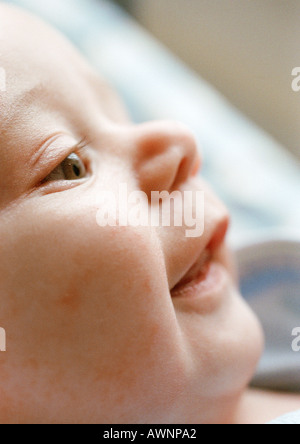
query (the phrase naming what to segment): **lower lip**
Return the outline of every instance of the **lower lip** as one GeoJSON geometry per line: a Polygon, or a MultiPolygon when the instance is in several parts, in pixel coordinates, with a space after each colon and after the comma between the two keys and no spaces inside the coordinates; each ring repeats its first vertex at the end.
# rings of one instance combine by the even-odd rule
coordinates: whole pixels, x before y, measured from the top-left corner
{"type": "Polygon", "coordinates": [[[219,263],[212,261],[205,267],[205,271],[200,273],[200,275],[191,281],[177,288],[175,287],[171,292],[172,298],[177,299],[185,299],[189,300],[191,299],[212,300],[221,297],[228,286],[229,280],[228,274],[225,268],[219,263]]]}

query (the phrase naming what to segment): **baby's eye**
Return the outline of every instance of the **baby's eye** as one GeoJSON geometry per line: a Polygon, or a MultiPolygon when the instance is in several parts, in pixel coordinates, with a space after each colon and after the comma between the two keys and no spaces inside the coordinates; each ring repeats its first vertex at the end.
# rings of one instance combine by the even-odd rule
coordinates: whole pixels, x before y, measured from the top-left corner
{"type": "Polygon", "coordinates": [[[45,178],[43,182],[66,180],[70,181],[74,180],[78,180],[84,178],[87,174],[85,166],[83,162],[80,157],[76,153],[72,153],[58,166],[45,178]]]}

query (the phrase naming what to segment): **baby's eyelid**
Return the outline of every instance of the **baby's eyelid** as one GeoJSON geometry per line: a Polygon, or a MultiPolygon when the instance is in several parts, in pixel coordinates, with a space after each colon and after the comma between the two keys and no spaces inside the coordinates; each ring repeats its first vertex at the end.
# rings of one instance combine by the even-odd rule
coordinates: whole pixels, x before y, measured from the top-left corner
{"type": "Polygon", "coordinates": [[[68,180],[68,181],[81,179],[85,177],[89,171],[89,167],[85,150],[86,147],[78,144],[70,150],[69,154],[63,159],[53,168],[41,182],[43,184],[50,182],[64,180],[68,180]]]}

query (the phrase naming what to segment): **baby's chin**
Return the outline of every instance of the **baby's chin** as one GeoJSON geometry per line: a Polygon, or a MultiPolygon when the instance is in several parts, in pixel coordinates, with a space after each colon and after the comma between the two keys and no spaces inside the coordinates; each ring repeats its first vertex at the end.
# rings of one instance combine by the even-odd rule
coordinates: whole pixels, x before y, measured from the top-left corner
{"type": "Polygon", "coordinates": [[[207,310],[201,306],[201,298],[192,302],[175,300],[176,313],[187,347],[189,357],[188,361],[192,364],[194,371],[191,379],[194,392],[199,399],[205,398],[212,399],[217,403],[223,398],[239,397],[250,383],[262,353],[264,341],[262,329],[256,316],[242,297],[234,281],[234,277],[231,273],[230,281],[223,291],[207,310]]]}
{"type": "Polygon", "coordinates": [[[228,387],[232,386],[232,390],[238,389],[238,381],[241,389],[246,388],[251,381],[263,352],[264,344],[264,335],[262,327],[257,317],[238,291],[232,296],[231,321],[229,317],[224,330],[224,348],[228,352],[225,354],[226,360],[232,355],[233,369],[228,369],[227,376],[228,387]],[[226,326],[228,329],[228,343],[232,343],[231,347],[225,344],[226,340],[226,326]]]}

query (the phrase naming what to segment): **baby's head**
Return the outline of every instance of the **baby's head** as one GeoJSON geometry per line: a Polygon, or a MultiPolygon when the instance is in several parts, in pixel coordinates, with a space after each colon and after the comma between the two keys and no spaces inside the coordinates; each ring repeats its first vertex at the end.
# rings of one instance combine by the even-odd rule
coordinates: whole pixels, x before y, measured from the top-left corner
{"type": "Polygon", "coordinates": [[[176,122],[154,122],[136,125],[130,122],[119,99],[63,37],[34,17],[2,4],[0,18],[0,64],[6,71],[6,92],[0,92],[0,159],[2,168],[0,206],[0,326],[6,329],[7,353],[0,353],[0,422],[41,422],[201,422],[226,421],[233,412],[251,378],[261,351],[261,332],[256,319],[241,298],[235,284],[233,262],[225,245],[228,217],[226,210],[196,173],[199,162],[194,138],[184,126],[176,122]],[[120,183],[126,183],[129,192],[140,190],[150,195],[151,191],[205,191],[205,231],[201,237],[186,237],[186,226],[154,227],[112,226],[100,227],[96,219],[102,190],[116,191],[120,183]]]}

